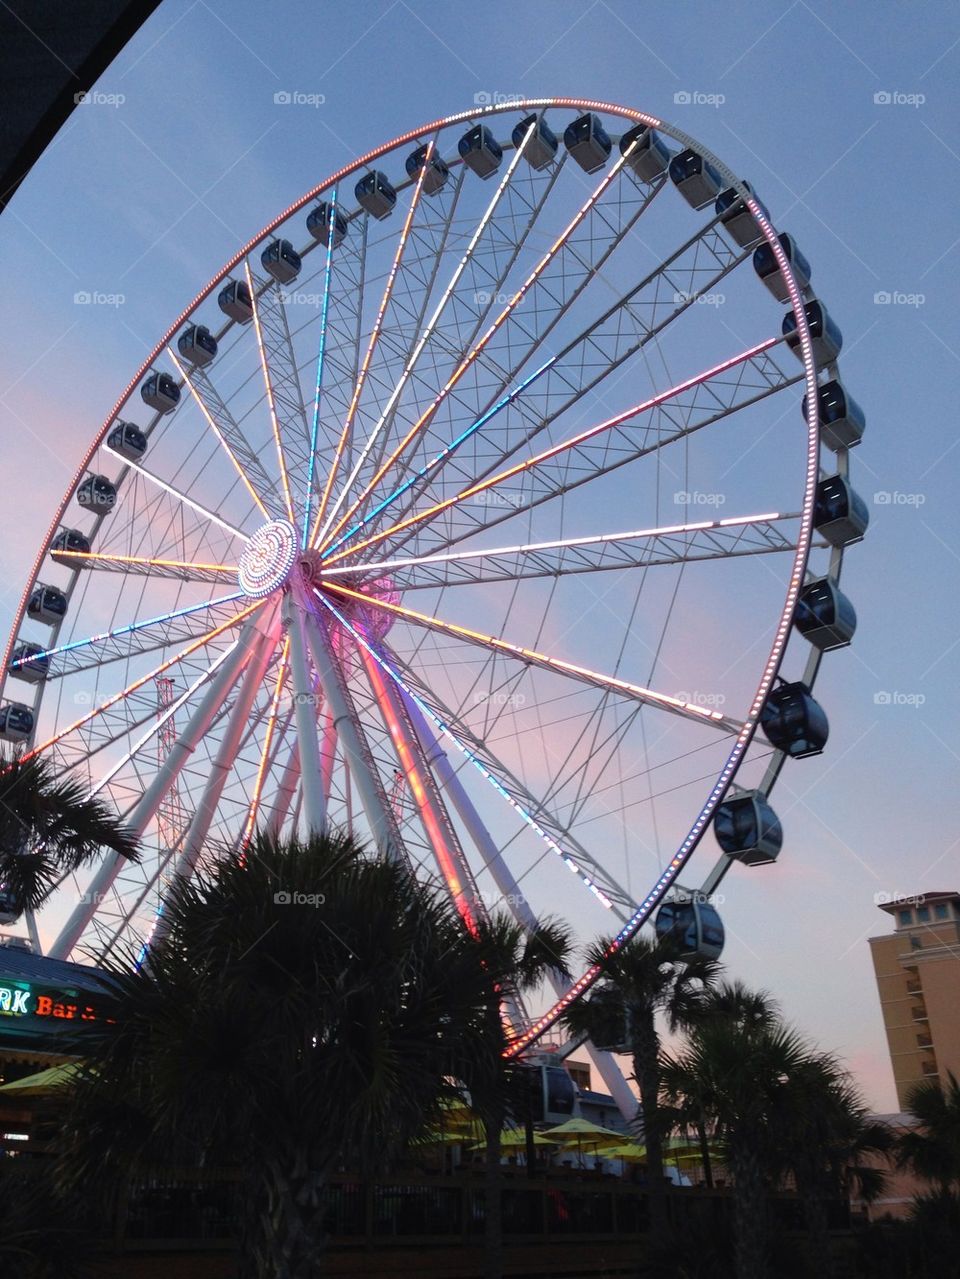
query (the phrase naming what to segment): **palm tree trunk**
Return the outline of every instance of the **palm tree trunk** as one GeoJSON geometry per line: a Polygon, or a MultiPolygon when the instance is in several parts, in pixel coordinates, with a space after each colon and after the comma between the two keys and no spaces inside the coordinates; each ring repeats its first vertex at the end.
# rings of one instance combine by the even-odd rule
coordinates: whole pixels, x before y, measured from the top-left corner
{"type": "Polygon", "coordinates": [[[807,1230],[810,1252],[811,1272],[823,1279],[832,1279],[834,1268],[826,1200],[817,1186],[798,1186],[803,1198],[805,1223],[807,1230]]]}
{"type": "Polygon", "coordinates": [[[319,1271],[325,1246],[324,1216],[322,1199],[327,1180],[326,1173],[310,1169],[308,1160],[301,1154],[289,1160],[265,1160],[258,1171],[255,1202],[259,1208],[244,1223],[241,1235],[241,1257],[240,1274],[243,1279],[312,1279],[319,1271]]]}
{"type": "Polygon", "coordinates": [[[634,1073],[640,1095],[646,1153],[650,1232],[655,1240],[664,1238],[668,1229],[668,1204],[664,1170],[659,1098],[661,1079],[659,1061],[659,1040],[656,1031],[653,1009],[638,1006],[632,1010],[632,1046],[634,1073]]]}
{"type": "Polygon", "coordinates": [[[503,1225],[502,1202],[501,1137],[505,1119],[505,1107],[501,1102],[494,1102],[484,1116],[485,1140],[485,1252],[484,1273],[485,1279],[501,1279],[503,1271],[503,1225]]]}
{"type": "Polygon", "coordinates": [[[737,1279],[768,1279],[768,1234],[766,1189],[759,1159],[753,1145],[745,1144],[731,1149],[731,1168],[734,1178],[735,1240],[735,1266],[737,1279]]]}

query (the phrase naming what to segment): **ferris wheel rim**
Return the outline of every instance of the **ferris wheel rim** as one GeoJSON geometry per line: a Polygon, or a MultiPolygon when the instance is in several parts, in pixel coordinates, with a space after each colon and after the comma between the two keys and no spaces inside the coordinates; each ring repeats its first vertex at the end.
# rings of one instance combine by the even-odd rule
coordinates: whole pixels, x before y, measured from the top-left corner
{"type": "MultiPolygon", "coordinates": [[[[632,936],[650,916],[690,859],[711,817],[733,779],[757,728],[761,709],[779,671],[790,630],[796,598],[806,570],[813,530],[813,501],[819,458],[819,425],[816,390],[817,375],[803,303],[803,291],[777,240],[777,233],[750,192],[731,170],[697,139],[651,115],[633,109],[591,99],[559,97],[526,99],[483,106],[446,116],[406,132],[343,167],[290,205],[237,252],[179,315],[135,374],[101,427],[65,493],[33,567],[10,632],[4,662],[4,683],[11,653],[24,620],[27,605],[68,506],[97,451],[134,392],[185,323],[232,271],[294,214],[352,174],[370,166],[377,159],[417,139],[459,123],[519,111],[569,107],[575,109],[599,111],[657,129],[671,139],[695,147],[745,200],[775,256],[788,287],[796,316],[808,399],[807,426],[807,474],[800,530],[789,585],[773,645],[748,716],[718,780],[682,846],[687,851],[666,882],[658,880],[654,890],[643,899],[626,935],[632,936]]],[[[572,988],[576,998],[590,986],[582,977],[572,988]]],[[[544,1016],[554,1024],[559,1003],[544,1016]]],[[[540,1018],[533,1029],[546,1030],[540,1018]]],[[[517,1053],[533,1040],[517,1045],[517,1053]]]]}

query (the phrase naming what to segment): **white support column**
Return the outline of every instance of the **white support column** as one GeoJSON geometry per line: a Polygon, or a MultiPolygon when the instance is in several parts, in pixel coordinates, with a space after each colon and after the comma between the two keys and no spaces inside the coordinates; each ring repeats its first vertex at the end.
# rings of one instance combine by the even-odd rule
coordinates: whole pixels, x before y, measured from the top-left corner
{"type": "MultiPolygon", "coordinates": [[[[432,772],[446,792],[481,856],[484,866],[489,869],[508,908],[520,924],[528,930],[536,930],[538,920],[477,811],[435,734],[413,699],[404,690],[399,691],[432,772]]],[[[625,1119],[633,1119],[637,1110],[638,1102],[612,1055],[587,1044],[587,1052],[625,1119]]],[[[563,981],[551,975],[549,979],[559,999],[566,991],[563,981]]]]}
{"type": "MultiPolygon", "coordinates": [[[[202,699],[142,797],[133,810],[127,824],[138,837],[142,835],[191,754],[208,730],[249,656],[251,647],[255,640],[258,614],[254,614],[245,624],[236,644],[209,685],[202,699]]],[[[112,853],[103,862],[87,888],[83,899],[75,908],[49,951],[49,957],[64,959],[68,956],[112,887],[126,859],[112,853]]]]}
{"type": "Polygon", "coordinates": [[[318,741],[316,697],[308,666],[303,614],[298,597],[291,588],[286,592],[283,608],[283,617],[289,633],[291,667],[304,808],[309,831],[319,833],[326,828],[326,801],[323,780],[323,769],[318,741]]]}
{"type": "Polygon", "coordinates": [[[356,726],[352,712],[341,685],[339,673],[335,667],[328,639],[307,601],[302,604],[307,641],[333,721],[351,777],[357,788],[377,850],[396,861],[404,856],[402,846],[396,847],[395,823],[382,787],[374,775],[372,764],[356,726]]]}
{"type": "Polygon", "coordinates": [[[286,765],[275,795],[267,828],[271,836],[277,838],[287,817],[292,799],[298,783],[300,774],[299,755],[299,745],[295,738],[292,744],[290,756],[286,765]]]}
{"type": "MultiPolygon", "coordinates": [[[[204,790],[196,807],[173,872],[174,878],[190,878],[208,834],[228,776],[235,763],[242,736],[247,727],[255,699],[261,688],[270,658],[275,649],[278,636],[277,609],[275,605],[257,614],[257,638],[234,704],[230,711],[225,730],[210,770],[204,790]]],[[[153,937],[154,943],[163,935],[164,916],[160,914],[153,937]]]]}

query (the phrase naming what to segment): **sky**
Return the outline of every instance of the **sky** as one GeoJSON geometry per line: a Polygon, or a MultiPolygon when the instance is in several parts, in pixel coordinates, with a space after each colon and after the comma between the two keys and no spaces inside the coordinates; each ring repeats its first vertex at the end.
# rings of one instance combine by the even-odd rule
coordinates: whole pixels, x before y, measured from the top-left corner
{"type": "Polygon", "coordinates": [[[5,518],[0,554],[0,625],[6,630],[54,508],[102,419],[171,319],[236,250],[293,199],[366,150],[426,121],[502,95],[592,97],[648,111],[693,134],[754,185],[777,225],[797,236],[844,332],[843,378],[867,414],[867,432],[851,460],[856,484],[871,509],[869,536],[846,559],[843,582],[860,619],[854,645],[827,658],[816,686],[833,728],[825,755],[784,771],[775,798],[790,835],[776,868],[728,877],[731,973],[772,990],[795,1025],[846,1060],[876,1110],[897,1109],[866,938],[890,927],[876,904],[897,895],[960,888],[953,804],[958,771],[958,540],[956,535],[958,326],[953,287],[960,255],[956,131],[960,14],[951,3],[688,3],[653,6],[614,0],[514,4],[391,0],[350,5],[240,0],[165,0],[63,128],[0,219],[0,250],[5,286],[0,299],[0,432],[5,518]]]}

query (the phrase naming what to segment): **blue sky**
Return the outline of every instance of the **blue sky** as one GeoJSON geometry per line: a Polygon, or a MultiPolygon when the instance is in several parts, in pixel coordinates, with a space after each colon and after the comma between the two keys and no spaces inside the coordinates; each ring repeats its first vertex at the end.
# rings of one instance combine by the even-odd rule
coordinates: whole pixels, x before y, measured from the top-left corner
{"type": "Polygon", "coordinates": [[[369,148],[437,116],[471,107],[477,94],[585,96],[649,110],[695,135],[753,183],[778,226],[796,235],[844,332],[843,378],[867,412],[868,431],[852,460],[856,485],[871,505],[871,532],[846,561],[844,584],[860,616],[855,645],[827,659],[817,688],[834,728],[826,755],[784,775],[776,806],[790,809],[789,842],[776,869],[727,879],[737,938],[725,957],[739,976],[774,989],[797,1024],[851,1063],[874,1106],[896,1108],[866,938],[889,927],[875,895],[960,887],[953,806],[958,767],[957,594],[960,556],[955,517],[959,327],[953,301],[959,256],[956,121],[960,18],[954,5],[780,3],[636,5],[624,3],[405,3],[323,4],[166,0],[63,129],[0,220],[4,276],[0,386],[6,535],[0,548],[0,623],[7,625],[57,500],[113,401],[169,322],[240,244],[307,188],[369,148]],[[77,293],[104,300],[78,305],[77,293]]]}

